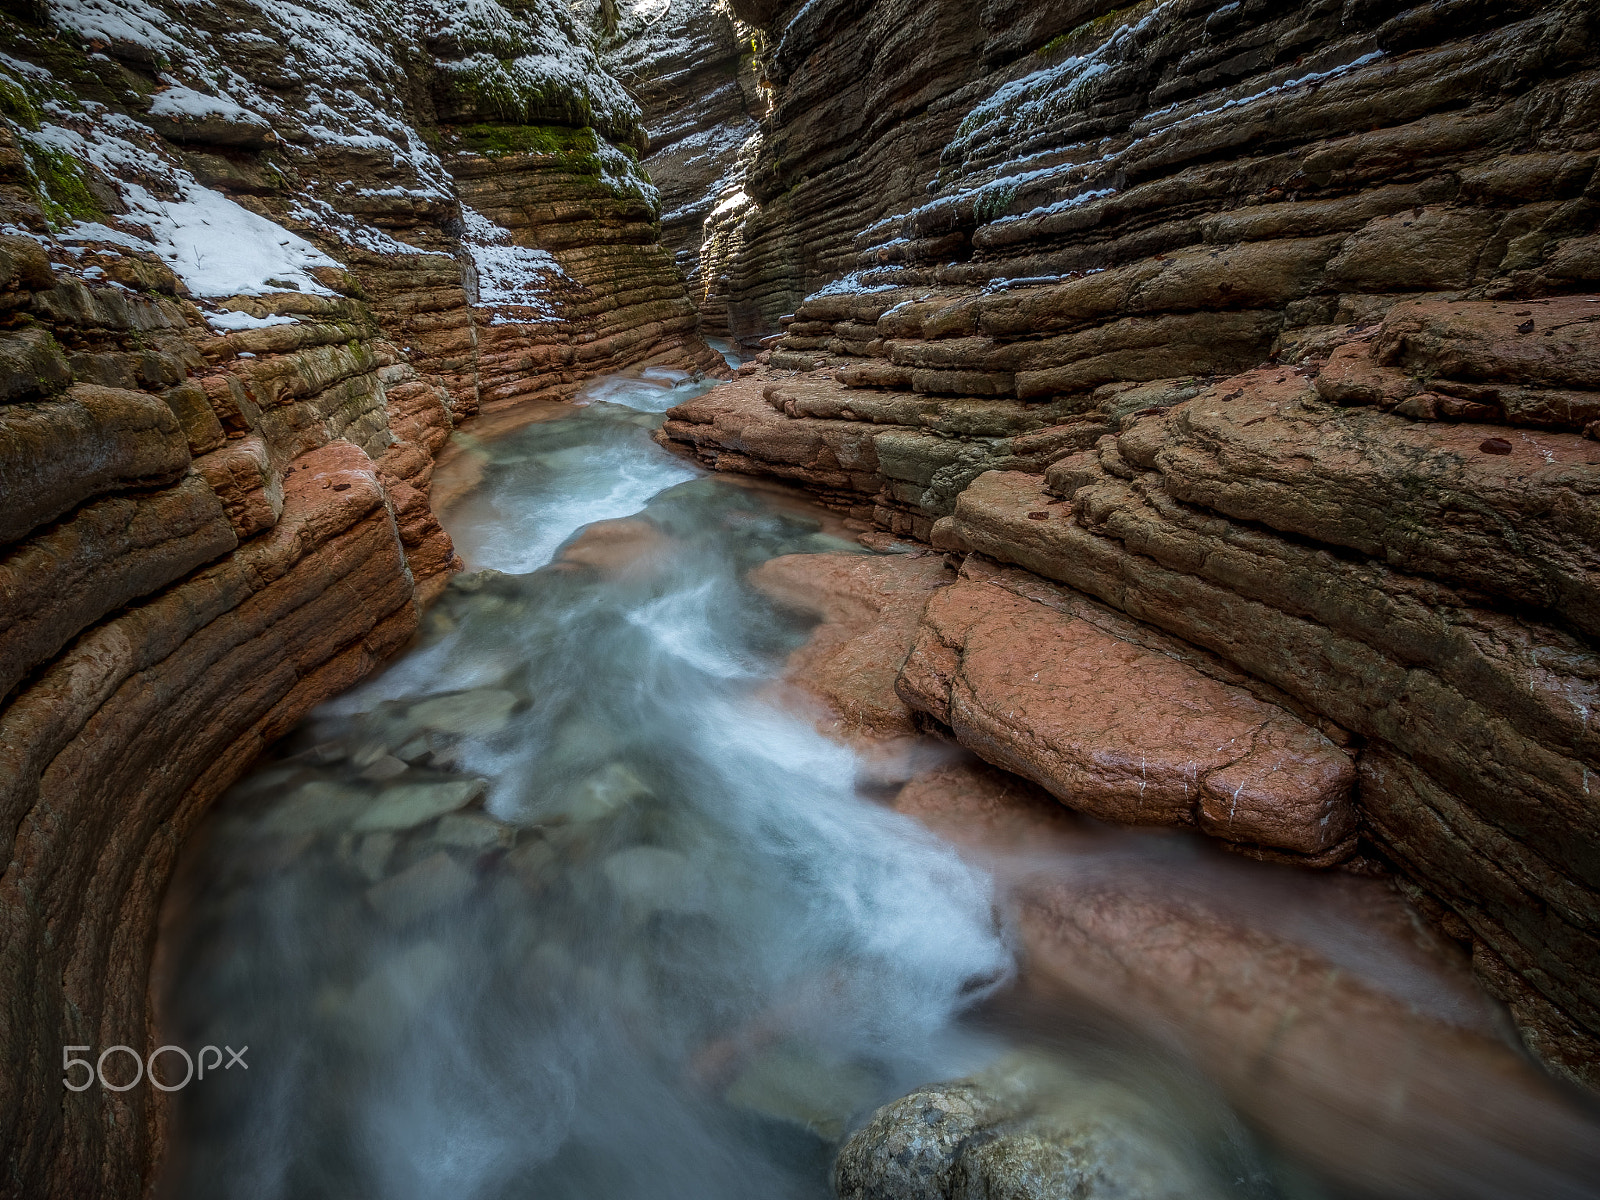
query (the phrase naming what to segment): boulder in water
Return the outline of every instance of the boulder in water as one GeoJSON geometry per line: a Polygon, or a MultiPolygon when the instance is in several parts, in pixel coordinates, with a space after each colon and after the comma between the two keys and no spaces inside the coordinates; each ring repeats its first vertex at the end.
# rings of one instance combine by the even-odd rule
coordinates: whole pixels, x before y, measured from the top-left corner
{"type": "Polygon", "coordinates": [[[439,851],[366,891],[368,903],[388,923],[397,927],[406,925],[437,910],[461,901],[473,889],[473,874],[445,851],[439,851]]]}
{"type": "Polygon", "coordinates": [[[414,705],[407,714],[416,724],[441,732],[483,736],[495,733],[505,728],[519,700],[513,693],[499,689],[482,688],[439,697],[414,705]]]}
{"type": "Polygon", "coordinates": [[[607,857],[602,867],[605,876],[619,894],[631,903],[650,911],[688,913],[704,911],[706,907],[706,886],[701,873],[687,856],[666,848],[651,846],[634,846],[607,857]]]}
{"type": "Polygon", "coordinates": [[[1207,1200],[1220,1194],[1193,1142],[1171,1118],[1118,1082],[1077,1072],[1059,1061],[1017,1053],[969,1079],[925,1087],[881,1108],[842,1148],[835,1166],[834,1188],[840,1200],[1207,1200]]]}
{"type": "Polygon", "coordinates": [[[374,803],[353,822],[352,829],[363,832],[389,830],[398,831],[411,829],[464,807],[481,796],[485,790],[485,781],[473,779],[399,785],[386,788],[374,803]]]}

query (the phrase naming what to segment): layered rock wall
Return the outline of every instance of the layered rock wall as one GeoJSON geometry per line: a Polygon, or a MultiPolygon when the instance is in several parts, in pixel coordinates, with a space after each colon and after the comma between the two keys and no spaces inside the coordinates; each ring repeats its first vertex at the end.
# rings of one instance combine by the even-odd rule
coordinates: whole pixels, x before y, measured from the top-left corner
{"type": "Polygon", "coordinates": [[[1481,980],[1509,1003],[1530,1045],[1557,1067],[1594,1082],[1600,1039],[1597,754],[1588,726],[1600,665],[1595,639],[1600,324],[1596,21],[1591,6],[1367,3],[1229,4],[1172,1],[1124,7],[1062,4],[956,22],[953,5],[814,4],[767,13],[768,77],[778,85],[726,294],[736,321],[773,322],[803,292],[767,367],[672,413],[665,436],[714,467],[801,481],[855,521],[961,555],[965,582],[928,606],[922,635],[900,674],[901,696],[986,758],[1032,778],[1069,804],[1116,819],[1193,825],[1249,852],[1327,864],[1352,852],[1341,813],[1441,926],[1471,950],[1481,980]],[[1245,721],[1254,729],[1304,729],[1268,749],[1250,782],[1212,765],[1214,722],[1117,721],[1119,701],[1160,714],[1168,680],[1209,713],[1226,711],[1221,682],[1290,717],[1245,721]],[[1138,666],[1150,648],[1205,678],[1138,666]],[[1093,705],[1108,671],[1129,681],[1093,705]]]}
{"type": "Polygon", "coordinates": [[[769,108],[756,53],[762,36],[715,0],[678,0],[664,7],[653,0],[623,0],[617,25],[605,38],[602,59],[607,67],[639,100],[650,149],[642,163],[661,192],[661,240],[688,274],[694,296],[703,304],[708,327],[727,332],[727,314],[718,277],[701,270],[701,251],[707,221],[744,208],[742,188],[748,160],[759,144],[757,117],[769,108]]]}
{"type": "Polygon", "coordinates": [[[0,809],[12,840],[0,874],[0,1195],[142,1195],[162,1148],[162,1092],[63,1088],[62,1046],[157,1046],[148,986],[159,906],[179,847],[214,798],[314,705],[351,685],[404,645],[459,561],[428,503],[435,456],[460,422],[535,397],[565,397],[591,375],[645,359],[698,369],[722,362],[699,338],[697,309],[658,234],[659,200],[637,165],[639,112],[561,6],[295,5],[253,7],[63,0],[25,20],[2,18],[6,55],[0,67],[0,780],[0,809]]]}

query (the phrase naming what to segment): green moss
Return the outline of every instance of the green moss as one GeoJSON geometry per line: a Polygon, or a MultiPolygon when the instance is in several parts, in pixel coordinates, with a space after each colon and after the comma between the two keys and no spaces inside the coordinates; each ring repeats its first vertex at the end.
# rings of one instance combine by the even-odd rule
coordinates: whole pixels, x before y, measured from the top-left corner
{"type": "Polygon", "coordinates": [[[580,92],[558,87],[541,87],[516,70],[516,64],[510,60],[501,60],[449,73],[449,89],[465,103],[464,111],[510,124],[531,124],[542,118],[568,121],[576,127],[593,124],[596,116],[587,97],[580,92]]]}
{"type": "Polygon", "coordinates": [[[17,58],[32,62],[49,70],[50,78],[29,77],[24,86],[37,98],[41,93],[70,104],[85,95],[108,102],[114,99],[91,66],[81,37],[72,31],[52,29],[47,32],[31,24],[21,23],[6,14],[0,14],[0,49],[17,58]]]}
{"type": "Polygon", "coordinates": [[[62,152],[33,144],[24,144],[24,150],[30,171],[35,181],[35,191],[47,218],[54,227],[63,227],[79,220],[101,220],[106,215],[88,187],[83,175],[72,158],[62,152]]]}
{"type": "Polygon", "coordinates": [[[585,173],[598,173],[596,133],[591,127],[575,128],[562,125],[481,123],[453,127],[460,148],[490,157],[497,157],[512,154],[537,154],[594,162],[593,170],[585,173]]]}
{"type": "Polygon", "coordinates": [[[1121,25],[1149,10],[1152,3],[1142,3],[1117,8],[1082,23],[1071,30],[1057,36],[1036,52],[1045,57],[1055,56],[1065,51],[1077,51],[1101,44],[1121,25]]]}
{"type": "Polygon", "coordinates": [[[8,80],[0,79],[0,114],[29,130],[36,130],[40,123],[38,111],[30,98],[23,89],[8,80]]]}
{"type": "Polygon", "coordinates": [[[980,223],[988,223],[1004,215],[1010,208],[1016,197],[1016,186],[1004,186],[1002,187],[989,187],[982,190],[974,205],[974,215],[980,223]]]}

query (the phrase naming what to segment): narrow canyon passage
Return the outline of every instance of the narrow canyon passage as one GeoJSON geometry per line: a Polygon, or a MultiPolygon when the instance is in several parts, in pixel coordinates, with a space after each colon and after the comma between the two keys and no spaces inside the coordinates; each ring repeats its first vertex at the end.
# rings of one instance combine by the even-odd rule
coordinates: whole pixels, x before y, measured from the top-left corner
{"type": "Polygon", "coordinates": [[[1600,3],[1571,0],[25,0],[0,13],[0,828],[0,1199],[475,1200],[1600,1200],[1600,278],[1600,3]]]}
{"type": "MultiPolygon", "coordinates": [[[[1222,895],[1289,944],[1305,944],[1421,1018],[1423,1031],[1398,1030],[1405,1057],[1438,1057],[1437,1030],[1483,1021],[1458,982],[1441,978],[1358,903],[1338,903],[1339,881],[1224,861],[1182,835],[1114,833],[1078,823],[1059,843],[1033,829],[1013,854],[1000,827],[970,860],[883,799],[937,827],[940,781],[979,769],[934,739],[848,746],[817,732],[822,714],[781,682],[785,657],[806,641],[810,625],[750,585],[749,572],[780,555],[868,556],[821,508],[700,472],[649,439],[668,409],[710,389],[680,372],[649,368],[592,382],[580,407],[550,406],[516,429],[458,441],[439,478],[447,525],[468,566],[428,615],[417,643],[380,676],[318,710],[225,798],[186,852],[158,954],[165,1042],[249,1046],[249,1072],[216,1073],[180,1093],[166,1175],[170,1194],[187,1197],[528,1197],[594,1200],[911,1195],[852,1183],[849,1151],[833,1179],[839,1141],[905,1092],[980,1072],[1029,1098],[1017,1127],[1040,1118],[1100,1124],[1088,1163],[1098,1196],[1315,1198],[1368,1195],[1583,1196],[1585,1118],[1516,1068],[1485,1105],[1482,1056],[1436,1076],[1468,1102],[1419,1101],[1430,1143],[1378,1190],[1359,1185],[1373,1155],[1343,1174],[1323,1169],[1341,1134],[1323,1130],[1321,1146],[1279,1145],[1189,1046],[1113,1020],[1116,982],[1096,1006],[1052,991],[1050,963],[1017,990],[1031,883],[1115,879],[1173,898],[1222,895]],[[1482,1143],[1484,1114],[1511,1137],[1482,1143]]],[[[1417,1115],[1357,1067],[1343,1099],[1393,1108],[1398,1137],[1412,1137],[1417,1115]]],[[[1382,1008],[1363,1037],[1394,1050],[1393,1012],[1382,1008]]],[[[952,1103],[936,1092],[916,1119],[932,1127],[952,1103]]],[[[1137,929],[1112,935],[1130,960],[1141,951],[1137,929]]],[[[955,823],[981,842],[985,821],[957,811],[955,823]]],[[[870,1145],[902,1145],[879,1128],[870,1145]]],[[[1179,919],[1164,937],[1194,936],[1179,919]]],[[[963,776],[962,804],[981,793],[963,776]]]]}
{"type": "Polygon", "coordinates": [[[636,377],[590,389],[606,399],[508,435],[484,448],[482,487],[457,507],[452,528],[469,566],[431,615],[420,643],[379,678],[321,710],[226,800],[195,854],[170,993],[173,1035],[251,1045],[251,1073],[198,1084],[181,1119],[177,1162],[185,1196],[826,1196],[829,1146],[847,1118],[924,1081],[979,1064],[985,1049],[947,1027],[952,1012],[1009,976],[1010,954],[993,917],[989,883],[910,821],[856,798],[856,758],[762,691],[803,631],[742,583],[743,572],[776,554],[841,548],[818,524],[686,466],[647,438],[659,411],[703,386],[636,377]]]}

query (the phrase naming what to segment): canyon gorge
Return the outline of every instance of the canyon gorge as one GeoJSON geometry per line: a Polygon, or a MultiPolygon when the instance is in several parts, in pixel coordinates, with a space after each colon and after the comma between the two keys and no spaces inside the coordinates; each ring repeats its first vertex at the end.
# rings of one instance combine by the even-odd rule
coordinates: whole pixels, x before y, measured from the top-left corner
{"type": "Polygon", "coordinates": [[[11,849],[0,877],[0,1195],[75,1195],[741,1195],[911,1197],[1592,1195],[1600,1042],[1600,602],[1600,12],[1590,0],[1140,0],[16,0],[0,17],[0,790],[11,849]],[[255,1025],[258,1056],[300,1038],[382,1093],[452,1097],[383,1127],[342,1125],[371,1095],[232,1091],[211,1110],[152,1086],[62,1088],[67,1050],[230,1037],[224,1016],[312,998],[339,1036],[255,1025]],[[428,1076],[384,1075],[370,1048],[428,1010],[482,1033],[523,1019],[504,995],[540,995],[537,1057],[429,1047],[428,1076]],[[650,1134],[601,1164],[504,1096],[562,1070],[618,1089],[567,1109],[650,1134]],[[346,1143],[421,1158],[451,1105],[474,1116],[412,1174],[362,1175],[346,1143]],[[652,1113],[706,1091],[744,1115],[658,1136],[652,1113]],[[563,1026],[568,1011],[610,1013],[649,1053],[563,1026]],[[236,945],[273,926],[307,953],[243,965],[236,945]],[[362,962],[349,946],[401,937],[405,979],[362,962]],[[469,1102],[440,1082],[462,1060],[494,1083],[469,1102]],[[292,1148],[239,1166],[240,1128],[292,1148]],[[594,1042],[593,1065],[549,1066],[594,1042]]]}

